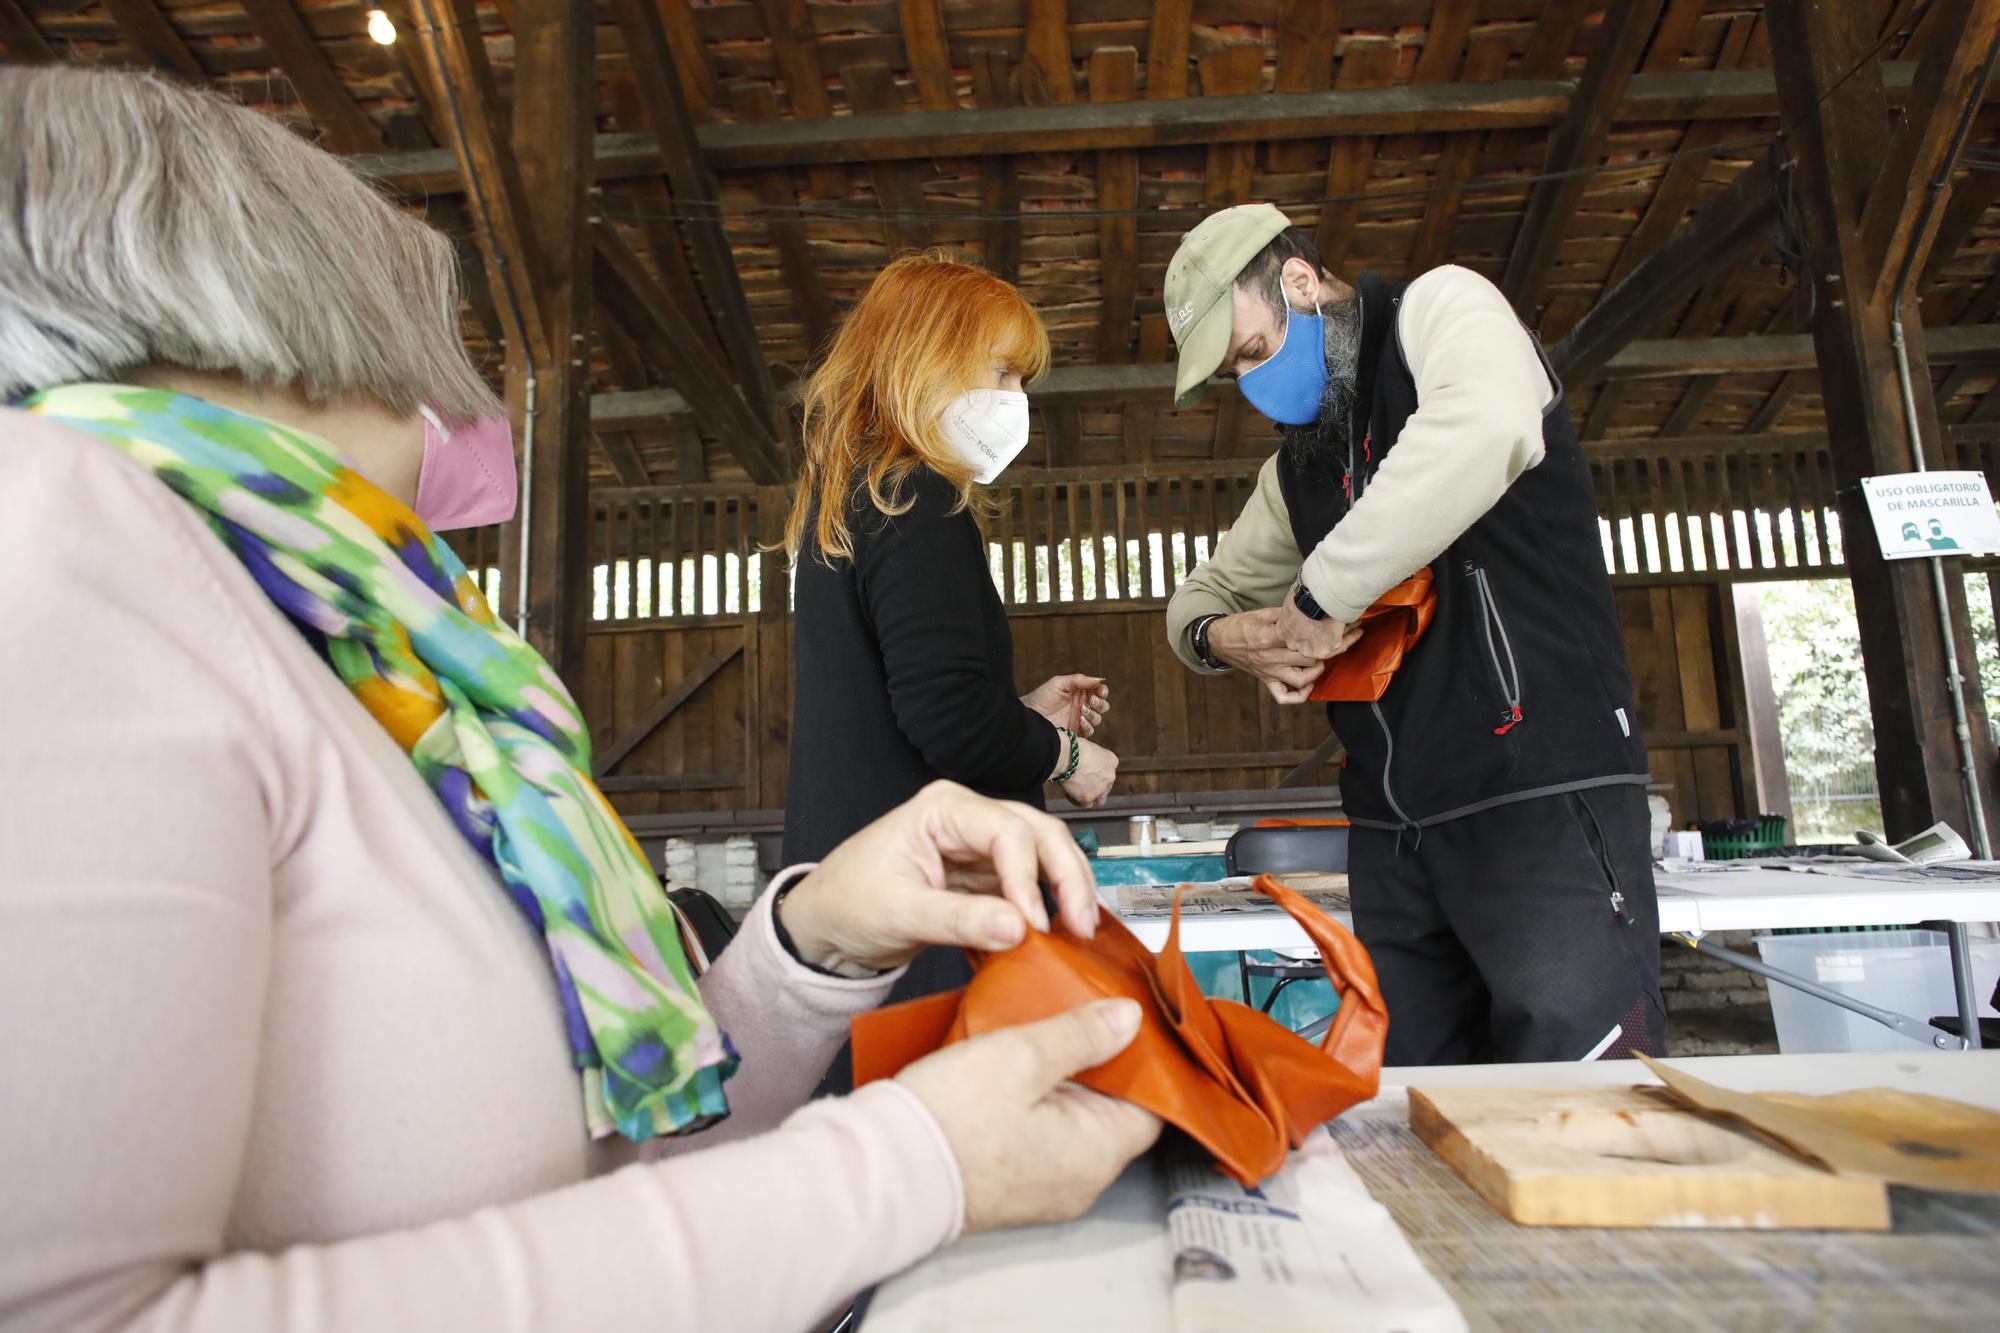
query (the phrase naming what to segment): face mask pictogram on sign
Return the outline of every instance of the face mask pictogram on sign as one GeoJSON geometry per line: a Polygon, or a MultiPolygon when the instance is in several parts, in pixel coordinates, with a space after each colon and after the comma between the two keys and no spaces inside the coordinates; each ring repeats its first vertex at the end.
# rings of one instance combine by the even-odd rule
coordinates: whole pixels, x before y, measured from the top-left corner
{"type": "Polygon", "coordinates": [[[519,496],[510,418],[503,416],[483,417],[454,432],[446,429],[433,410],[426,406],[420,409],[425,422],[424,451],[413,509],[429,528],[438,532],[478,527],[506,521],[514,516],[519,496]]]}
{"type": "Polygon", "coordinates": [[[1028,398],[1024,392],[995,389],[973,389],[959,395],[946,406],[940,421],[942,433],[960,459],[973,469],[975,482],[990,485],[1026,446],[1029,434],[1028,398]]]}

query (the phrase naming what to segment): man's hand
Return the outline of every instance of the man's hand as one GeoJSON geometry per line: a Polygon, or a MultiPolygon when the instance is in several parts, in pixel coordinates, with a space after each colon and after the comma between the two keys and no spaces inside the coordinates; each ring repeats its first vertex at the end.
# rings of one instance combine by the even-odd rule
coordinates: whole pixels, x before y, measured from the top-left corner
{"type": "Polygon", "coordinates": [[[1304,702],[1325,668],[1323,659],[1296,652],[1286,645],[1280,629],[1281,608],[1269,608],[1224,617],[1209,626],[1208,646],[1216,658],[1263,681],[1275,700],[1283,704],[1304,702]]]}
{"type": "Polygon", "coordinates": [[[1297,584],[1281,609],[1278,627],[1280,635],[1287,649],[1304,657],[1323,662],[1345,651],[1360,638],[1360,630],[1330,617],[1314,620],[1306,616],[1299,608],[1297,602],[1297,584]]]}
{"type": "Polygon", "coordinates": [[[1084,739],[1093,736],[1111,707],[1109,685],[1104,679],[1082,674],[1069,674],[1053,677],[1023,697],[1022,703],[1057,726],[1065,727],[1084,739]]]}

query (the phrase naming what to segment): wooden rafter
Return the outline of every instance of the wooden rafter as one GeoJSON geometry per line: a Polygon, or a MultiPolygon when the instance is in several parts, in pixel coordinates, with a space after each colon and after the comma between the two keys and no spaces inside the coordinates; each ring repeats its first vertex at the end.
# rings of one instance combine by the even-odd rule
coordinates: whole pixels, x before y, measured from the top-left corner
{"type": "MultiPolygon", "coordinates": [[[[1019,281],[1021,257],[1021,230],[1017,216],[1020,205],[1018,165],[1013,156],[987,157],[981,164],[982,204],[989,218],[982,224],[982,252],[986,268],[1009,282],[1019,281]]],[[[987,113],[1013,106],[1009,58],[1003,50],[981,47],[972,53],[972,82],[976,105],[987,113]]]]}
{"type": "MultiPolygon", "coordinates": [[[[869,171],[878,209],[882,211],[884,239],[891,255],[929,244],[930,232],[924,217],[925,203],[917,167],[907,162],[887,161],[870,164],[869,171]]],[[[889,66],[878,63],[844,66],[841,73],[851,104],[862,113],[895,113],[905,105],[889,66]]]]}
{"type": "MultiPolygon", "coordinates": [[[[1323,0],[1280,0],[1277,18],[1275,90],[1281,92],[1321,91],[1332,86],[1334,81],[1334,59],[1340,33],[1338,6],[1323,0]]],[[[1308,172],[1317,169],[1322,149],[1311,141],[1295,141],[1272,145],[1268,159],[1273,173],[1308,172]]]]}
{"type": "MultiPolygon", "coordinates": [[[[772,239],[785,283],[797,302],[809,345],[818,348],[831,334],[834,323],[833,305],[820,267],[813,259],[805,220],[795,212],[799,200],[788,171],[767,167],[755,173],[754,184],[760,204],[771,210],[763,219],[772,239]]],[[[740,120],[768,120],[778,117],[775,95],[767,84],[742,81],[730,86],[730,104],[740,120]]]]}
{"type": "Polygon", "coordinates": [[[51,62],[57,59],[55,50],[15,0],[0,0],[0,44],[9,60],[24,63],[51,62]]]}
{"type": "MultiPolygon", "coordinates": [[[[511,148],[511,132],[503,135],[492,120],[500,101],[472,0],[418,0],[420,20],[416,27],[431,85],[444,97],[441,129],[464,173],[480,182],[472,202],[476,236],[496,299],[511,318],[518,315],[531,357],[538,367],[552,364],[550,342],[534,297],[534,280],[545,269],[538,252],[519,164],[511,148]]],[[[510,326],[508,338],[520,336],[510,326]]]]}
{"type": "Polygon", "coordinates": [[[165,72],[198,84],[205,84],[209,76],[178,31],[164,16],[155,0],[104,0],[105,7],[125,40],[146,62],[165,72]]]}
{"type": "MultiPolygon", "coordinates": [[[[796,122],[827,119],[832,109],[812,23],[804,0],[758,0],[777,68],[788,95],[790,113],[796,122]]],[[[824,161],[813,164],[809,173],[814,192],[824,198],[843,198],[849,193],[845,171],[824,161]]]]}
{"type": "MultiPolygon", "coordinates": [[[[1546,127],[1558,121],[1571,100],[1566,82],[1510,80],[1486,85],[1401,86],[1223,97],[1187,97],[1121,103],[973,109],[817,118],[760,124],[716,123],[700,126],[697,137],[704,158],[714,171],[871,162],[880,159],[943,158],[1178,146],[1355,135],[1546,127]]],[[[1776,98],[1769,70],[1742,70],[1633,75],[1615,118],[1620,122],[1735,120],[1776,115],[1776,98]]],[[[414,191],[457,188],[452,161],[435,153],[410,153],[353,162],[355,170],[414,191]]],[[[647,134],[607,134],[598,138],[595,167],[600,181],[657,172],[657,149],[647,134]]],[[[1909,90],[1914,62],[1896,62],[1880,67],[1892,104],[1909,90]]],[[[1005,55],[997,48],[974,47],[976,76],[979,55],[1005,55]]]]}
{"type": "Polygon", "coordinates": [[[1956,181],[1953,185],[1920,273],[1919,287],[1927,287],[1936,282],[1944,266],[1950,262],[1979,223],[1988,207],[2000,199],[2000,171],[1974,171],[1956,181]]]}
{"type": "Polygon", "coordinates": [[[311,120],[323,135],[323,145],[336,153],[350,154],[380,151],[384,146],[383,134],[357,102],[301,18],[292,0],[240,0],[258,35],[293,88],[311,120]]]}
{"type": "Polygon", "coordinates": [[[1589,378],[1624,346],[1654,324],[1669,303],[1730,265],[1761,236],[1777,212],[1769,161],[1760,157],[1696,217],[1685,224],[1621,282],[1607,292],[1550,352],[1559,374],[1580,379],[1589,378]]]}
{"type": "MultiPolygon", "coordinates": [[[[677,207],[702,214],[719,207],[720,192],[697,144],[695,128],[685,102],[655,0],[616,0],[615,8],[638,79],[639,94],[651,120],[664,173],[677,207]]],[[[719,212],[712,221],[700,216],[683,227],[707,300],[707,306],[749,409],[768,424],[766,434],[775,434],[781,424],[774,387],[719,212]]]]}
{"type": "Polygon", "coordinates": [[[898,0],[899,23],[908,65],[917,84],[921,103],[926,110],[943,110],[958,107],[954,70],[946,38],[940,0],[898,0]]]}
{"type": "Polygon", "coordinates": [[[753,480],[767,485],[783,481],[782,457],[772,427],[749,409],[703,335],[668,296],[611,223],[601,218],[592,221],[591,230],[598,262],[594,277],[599,301],[631,332],[647,356],[665,373],[704,429],[731,449],[753,480]]]}
{"type": "Polygon", "coordinates": [[[1026,0],[1024,58],[1021,68],[1021,95],[1023,103],[1030,106],[1071,104],[1077,100],[1071,60],[1067,0],[1026,0]]]}
{"type": "MultiPolygon", "coordinates": [[[[1237,96],[1254,92],[1261,80],[1263,64],[1262,46],[1250,42],[1220,47],[1197,62],[1204,96],[1237,96]]],[[[1235,142],[1211,144],[1208,149],[1204,200],[1211,205],[1226,206],[1249,202],[1256,154],[1255,143],[1235,142]]]]}
{"type": "Polygon", "coordinates": [[[1572,174],[1601,160],[1613,120],[1657,22],[1663,0],[1629,0],[1608,10],[1573,100],[1550,137],[1543,178],[1533,187],[1500,285],[1515,309],[1532,324],[1567,227],[1588,182],[1585,176],[1572,174]]]}
{"type": "Polygon", "coordinates": [[[1940,217],[1926,207],[1930,185],[1945,164],[1963,113],[1981,96],[1990,68],[1995,40],[2000,40],[2000,6],[1989,0],[1937,0],[1930,38],[1896,129],[1861,217],[1859,242],[1878,299],[1890,295],[1907,261],[1921,269],[1940,217]],[[1925,231],[1918,228],[1929,212],[1925,231]]]}
{"type": "MultiPolygon", "coordinates": [[[[1315,243],[1324,265],[1335,274],[1343,272],[1377,146],[1375,135],[1350,135],[1336,138],[1331,142],[1325,188],[1326,203],[1321,208],[1315,243]]],[[[1341,60],[1335,86],[1344,91],[1390,86],[1394,82],[1399,58],[1397,45],[1392,39],[1359,37],[1349,41],[1341,60]]]]}
{"type": "Polygon", "coordinates": [[[1148,100],[1182,99],[1188,97],[1188,84],[1192,14],[1191,0],[1157,0],[1154,6],[1148,49],[1146,95],[1148,100]]]}
{"type": "Polygon", "coordinates": [[[565,0],[514,0],[517,24],[508,162],[517,163],[532,265],[522,298],[533,310],[553,355],[529,368],[516,351],[506,359],[508,398],[532,425],[520,442],[530,452],[519,520],[507,527],[511,546],[527,551],[523,579],[527,637],[563,678],[580,681],[592,608],[589,570],[589,401],[592,387],[587,352],[591,327],[592,255],[584,219],[589,182],[588,157],[595,120],[595,23],[591,13],[565,0]]]}
{"type": "MultiPolygon", "coordinates": [[[[1106,216],[1098,222],[1099,268],[1103,288],[1096,344],[1098,362],[1119,364],[1130,359],[1134,332],[1137,234],[1137,216],[1106,216]]],[[[1099,47],[1091,54],[1089,91],[1092,102],[1128,100],[1136,94],[1139,55],[1134,47],[1099,47]]],[[[1099,208],[1109,214],[1136,210],[1138,203],[1138,158],[1131,150],[1113,150],[1097,154],[1096,169],[1099,208]]]]}
{"type": "MultiPolygon", "coordinates": [[[[1447,261],[1453,228],[1464,193],[1454,188],[1473,174],[1484,135],[1477,131],[1448,136],[1438,155],[1432,186],[1436,192],[1428,195],[1408,271],[1414,276],[1447,261]]],[[[1502,32],[1481,34],[1470,41],[1464,71],[1464,82],[1476,84],[1497,80],[1511,54],[1511,35],[1502,32]]]]}

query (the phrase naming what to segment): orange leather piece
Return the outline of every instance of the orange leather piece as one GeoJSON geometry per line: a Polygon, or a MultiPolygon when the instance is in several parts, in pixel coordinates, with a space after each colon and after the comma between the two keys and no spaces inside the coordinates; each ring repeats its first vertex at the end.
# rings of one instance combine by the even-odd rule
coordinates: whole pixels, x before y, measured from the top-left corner
{"type": "Polygon", "coordinates": [[[855,1085],[894,1075],[919,1057],[963,1038],[1047,1018],[1090,1000],[1125,997],[1141,1003],[1144,1019],[1131,1045],[1109,1062],[1078,1074],[1076,1082],[1143,1107],[1183,1130],[1212,1154],[1219,1169],[1249,1187],[1271,1176],[1315,1127],[1376,1093],[1388,1020],[1370,958],[1351,933],[1271,876],[1262,876],[1253,885],[1299,922],[1318,949],[1341,1003],[1323,1042],[1312,1044],[1253,1008],[1201,995],[1179,945],[1179,895],[1166,943],[1157,958],[1111,913],[1100,910],[1096,937],[1085,941],[1057,923],[1050,933],[1031,932],[1021,945],[998,954],[967,953],[976,973],[968,987],[859,1015],[852,1022],[855,1085]]]}
{"type": "Polygon", "coordinates": [[[1364,612],[1359,623],[1361,638],[1345,652],[1331,659],[1309,696],[1312,700],[1334,702],[1372,702],[1381,698],[1408,651],[1421,639],[1435,615],[1436,600],[1432,571],[1426,566],[1387,592],[1364,612]]]}

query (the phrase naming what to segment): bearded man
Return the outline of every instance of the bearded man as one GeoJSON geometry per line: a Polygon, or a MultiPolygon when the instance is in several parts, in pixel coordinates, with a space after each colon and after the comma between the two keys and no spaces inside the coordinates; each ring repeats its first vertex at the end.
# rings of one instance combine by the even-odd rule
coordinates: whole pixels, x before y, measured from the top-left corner
{"type": "Polygon", "coordinates": [[[1251,673],[1283,704],[1302,703],[1373,601],[1426,565],[1434,577],[1436,616],[1377,702],[1327,705],[1342,745],[1341,800],[1350,823],[1350,888],[1356,932],[1372,954],[1391,1019],[1387,1062],[1398,1065],[1589,1059],[1663,1050],[1658,924],[1645,789],[1647,767],[1587,469],[1558,380],[1537,343],[1490,281],[1457,265],[1436,268],[1402,284],[1364,273],[1350,284],[1324,268],[1311,241],[1269,203],[1224,209],[1186,234],[1165,275],[1165,306],[1178,351],[1177,406],[1194,403],[1211,375],[1234,377],[1249,404],[1280,425],[1284,439],[1232,529],[1175,592],[1166,615],[1171,646],[1192,671],[1251,673]]]}

